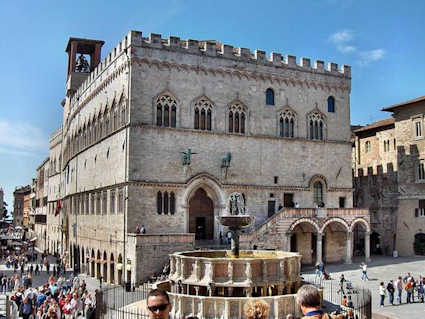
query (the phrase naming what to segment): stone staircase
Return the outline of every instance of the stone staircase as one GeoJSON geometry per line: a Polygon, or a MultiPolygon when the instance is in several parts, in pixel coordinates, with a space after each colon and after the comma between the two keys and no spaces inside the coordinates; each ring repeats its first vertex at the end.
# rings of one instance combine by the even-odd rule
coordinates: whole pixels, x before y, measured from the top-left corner
{"type": "Polygon", "coordinates": [[[285,235],[286,231],[289,227],[292,221],[288,219],[285,215],[285,210],[283,209],[269,218],[263,223],[250,233],[246,234],[242,234],[240,240],[242,247],[246,249],[251,248],[255,245],[259,249],[285,249],[285,235]]]}

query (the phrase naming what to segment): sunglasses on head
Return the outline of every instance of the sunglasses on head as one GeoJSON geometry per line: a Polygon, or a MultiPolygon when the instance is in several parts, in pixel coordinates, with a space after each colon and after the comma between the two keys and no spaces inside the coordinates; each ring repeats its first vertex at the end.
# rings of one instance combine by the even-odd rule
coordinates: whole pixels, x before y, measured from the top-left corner
{"type": "Polygon", "coordinates": [[[169,304],[162,304],[160,305],[146,307],[152,312],[161,311],[167,310],[166,309],[169,304]]]}

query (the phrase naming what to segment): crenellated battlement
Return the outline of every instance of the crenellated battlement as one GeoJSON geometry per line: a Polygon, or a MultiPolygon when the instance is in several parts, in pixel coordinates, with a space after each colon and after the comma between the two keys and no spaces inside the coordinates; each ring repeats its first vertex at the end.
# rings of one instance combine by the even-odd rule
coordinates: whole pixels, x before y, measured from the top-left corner
{"type": "Polygon", "coordinates": [[[289,55],[283,56],[281,53],[271,52],[268,58],[265,51],[256,49],[254,52],[247,48],[235,47],[215,41],[201,41],[190,39],[186,40],[182,40],[178,37],[174,36],[165,39],[159,34],[150,33],[148,37],[143,37],[142,32],[138,31],[131,31],[126,38],[131,39],[129,45],[169,50],[182,52],[186,52],[190,54],[197,54],[214,57],[219,57],[265,65],[270,66],[279,66],[293,68],[313,72],[328,73],[341,76],[351,77],[351,67],[343,64],[340,70],[337,63],[329,62],[326,69],[324,61],[316,60],[312,66],[311,59],[302,57],[297,60],[297,56],[289,55]]]}
{"type": "MultiPolygon", "coordinates": [[[[351,66],[344,65],[339,69],[337,63],[329,62],[325,69],[325,62],[320,60],[315,60],[313,64],[310,59],[304,57],[298,58],[292,55],[283,56],[281,53],[271,52],[268,58],[265,51],[256,49],[254,52],[247,48],[236,47],[218,42],[214,40],[200,41],[192,39],[182,40],[174,35],[164,39],[160,34],[150,33],[148,37],[144,37],[141,31],[130,31],[107,56],[91,72],[88,77],[81,85],[71,99],[71,105],[78,103],[78,99],[84,94],[88,94],[87,90],[92,84],[96,80],[106,71],[105,77],[109,75],[108,68],[124,54],[127,54],[127,49],[131,47],[144,47],[205,56],[221,58],[260,65],[283,68],[346,78],[351,78],[351,66]]],[[[125,57],[126,61],[121,61],[120,66],[125,64],[130,57],[125,57]]]]}

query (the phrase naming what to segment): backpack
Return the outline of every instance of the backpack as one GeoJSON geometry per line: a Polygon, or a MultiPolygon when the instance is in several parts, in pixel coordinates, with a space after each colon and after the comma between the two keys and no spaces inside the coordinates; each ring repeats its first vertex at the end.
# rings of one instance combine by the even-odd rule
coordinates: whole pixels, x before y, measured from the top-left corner
{"type": "Polygon", "coordinates": [[[406,291],[410,289],[411,287],[411,282],[407,282],[404,288],[406,291]]]}

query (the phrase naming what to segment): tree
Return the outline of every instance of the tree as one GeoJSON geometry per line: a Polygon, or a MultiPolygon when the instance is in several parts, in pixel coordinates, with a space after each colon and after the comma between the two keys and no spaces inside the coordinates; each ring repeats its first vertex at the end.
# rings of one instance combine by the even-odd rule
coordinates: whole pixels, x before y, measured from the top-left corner
{"type": "Polygon", "coordinates": [[[4,201],[3,200],[2,209],[2,219],[6,219],[8,216],[8,212],[7,208],[8,204],[4,201]]]}

